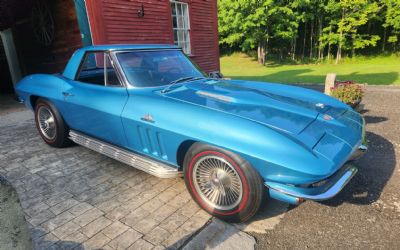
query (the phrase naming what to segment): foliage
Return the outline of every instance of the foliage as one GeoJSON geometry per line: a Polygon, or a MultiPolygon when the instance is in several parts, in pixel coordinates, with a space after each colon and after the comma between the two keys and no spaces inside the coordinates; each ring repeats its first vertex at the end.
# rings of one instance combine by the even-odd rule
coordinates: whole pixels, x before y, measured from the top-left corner
{"type": "MultiPolygon", "coordinates": [[[[385,51],[387,47],[393,50],[397,50],[400,39],[400,0],[218,0],[220,44],[222,51],[240,50],[247,52],[258,48],[258,57],[268,57],[273,54],[278,55],[281,60],[285,58],[298,59],[302,60],[306,57],[322,60],[336,53],[336,63],[342,59],[343,55],[369,54],[373,51],[385,51]]],[[[264,64],[264,59],[258,61],[264,64]]]]}
{"type": "Polygon", "coordinates": [[[331,88],[331,96],[336,98],[345,103],[349,105],[353,105],[360,102],[364,94],[364,90],[362,86],[352,81],[348,81],[344,82],[341,82],[337,84],[335,84],[335,87],[331,88]]]}

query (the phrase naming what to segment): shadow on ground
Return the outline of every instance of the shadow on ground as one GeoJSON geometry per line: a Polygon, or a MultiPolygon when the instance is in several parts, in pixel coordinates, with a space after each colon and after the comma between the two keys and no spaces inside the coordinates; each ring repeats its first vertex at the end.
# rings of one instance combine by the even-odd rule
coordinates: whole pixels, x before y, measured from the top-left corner
{"type": "Polygon", "coordinates": [[[82,245],[75,242],[65,241],[52,241],[44,231],[34,228],[28,229],[28,225],[25,219],[24,215],[17,192],[13,186],[6,180],[0,176],[0,246],[0,250],[17,249],[47,249],[51,248],[58,249],[73,249],[82,250],[84,249],[82,245]],[[42,235],[36,239],[32,240],[34,235],[42,235]]]}
{"type": "Polygon", "coordinates": [[[0,249],[30,249],[32,245],[31,238],[25,220],[24,216],[16,190],[12,187],[10,183],[0,176],[0,249]]]}
{"type": "Polygon", "coordinates": [[[368,205],[378,200],[384,188],[392,175],[396,165],[395,149],[392,143],[383,137],[371,132],[367,132],[366,135],[369,145],[368,144],[369,149],[367,154],[353,164],[357,166],[359,170],[357,174],[340,194],[332,199],[320,203],[331,206],[338,206],[344,202],[362,205],[368,205]]]}
{"type": "Polygon", "coordinates": [[[44,235],[37,239],[33,239],[33,249],[39,249],[37,250],[44,249],[49,249],[47,250],[54,249],[66,249],[83,250],[85,249],[83,245],[80,243],[75,242],[71,241],[56,241],[52,240],[51,235],[52,234],[46,234],[46,232],[36,228],[32,228],[31,231],[32,235],[44,235]]]}

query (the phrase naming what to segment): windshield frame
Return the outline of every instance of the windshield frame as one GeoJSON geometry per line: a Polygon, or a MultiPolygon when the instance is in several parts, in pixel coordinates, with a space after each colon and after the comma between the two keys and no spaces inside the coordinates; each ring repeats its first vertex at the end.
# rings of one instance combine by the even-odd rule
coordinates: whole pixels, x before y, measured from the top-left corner
{"type": "MultiPolygon", "coordinates": [[[[128,89],[144,89],[148,88],[152,89],[157,88],[155,89],[164,88],[171,84],[167,82],[163,85],[153,86],[135,86],[134,83],[130,83],[118,59],[117,54],[121,53],[132,52],[140,51],[141,52],[146,51],[144,52],[159,51],[180,51],[189,61],[206,79],[207,75],[203,70],[200,69],[200,68],[196,63],[191,60],[189,56],[185,54],[181,48],[173,48],[169,49],[163,48],[159,48],[161,49],[136,49],[116,50],[112,50],[110,51],[110,55],[112,59],[115,63],[118,69],[118,71],[122,78],[125,85],[128,89]]],[[[183,81],[182,84],[184,83],[183,81]]]]}

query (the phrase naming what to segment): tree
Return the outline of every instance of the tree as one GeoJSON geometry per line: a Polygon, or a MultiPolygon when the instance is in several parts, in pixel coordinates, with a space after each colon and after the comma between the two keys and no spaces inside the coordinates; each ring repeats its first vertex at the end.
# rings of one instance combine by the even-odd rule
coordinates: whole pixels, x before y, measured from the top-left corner
{"type": "MultiPolygon", "coordinates": [[[[285,43],[292,41],[293,36],[296,34],[298,25],[293,10],[287,6],[288,1],[264,0],[218,0],[219,12],[219,22],[220,44],[231,46],[239,46],[242,51],[246,51],[254,49],[257,47],[259,63],[264,64],[268,49],[269,41],[272,39],[279,40],[285,43]]],[[[282,53],[282,49],[279,51],[282,53]]]]}
{"type": "Polygon", "coordinates": [[[386,30],[391,27],[392,32],[390,36],[388,37],[387,41],[392,44],[393,44],[394,48],[396,48],[396,44],[398,43],[400,34],[400,1],[398,0],[382,0],[382,3],[386,10],[384,23],[383,26],[385,30],[385,35],[383,43],[383,51],[384,49],[384,45],[386,41],[386,30]]]}
{"type": "Polygon", "coordinates": [[[327,55],[328,61],[332,54],[336,54],[336,63],[338,63],[345,54],[355,56],[356,53],[371,53],[380,41],[384,52],[386,43],[390,43],[395,50],[400,41],[400,0],[218,0],[219,16],[219,28],[221,51],[225,48],[247,52],[256,50],[259,63],[264,64],[266,56],[273,55],[280,58],[303,59],[307,56],[311,59],[315,58],[322,59],[327,55]]]}
{"type": "Polygon", "coordinates": [[[354,55],[355,50],[360,48],[364,48],[367,46],[375,46],[380,37],[376,35],[372,35],[368,34],[360,35],[358,32],[359,28],[367,23],[369,19],[379,11],[379,7],[377,3],[366,0],[340,0],[339,2],[335,1],[331,1],[332,5],[336,7],[336,10],[340,11],[340,19],[337,24],[337,28],[336,33],[339,34],[338,41],[338,45],[336,59],[336,64],[340,61],[342,57],[342,51],[345,50],[351,49],[354,55]]]}

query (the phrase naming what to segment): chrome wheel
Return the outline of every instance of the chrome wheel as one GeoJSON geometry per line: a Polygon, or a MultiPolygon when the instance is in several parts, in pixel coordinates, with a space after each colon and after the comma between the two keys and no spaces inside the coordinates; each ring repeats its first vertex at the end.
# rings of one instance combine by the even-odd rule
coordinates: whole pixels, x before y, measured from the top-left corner
{"type": "Polygon", "coordinates": [[[193,167],[193,181],[196,191],[207,204],[210,207],[221,210],[229,210],[235,208],[241,201],[243,193],[243,188],[241,179],[235,167],[229,162],[222,157],[213,155],[200,158],[193,167]]]}
{"type": "Polygon", "coordinates": [[[45,138],[49,140],[53,140],[56,136],[56,128],[55,119],[53,114],[49,108],[45,106],[40,106],[37,112],[37,119],[40,131],[45,138]]]}

